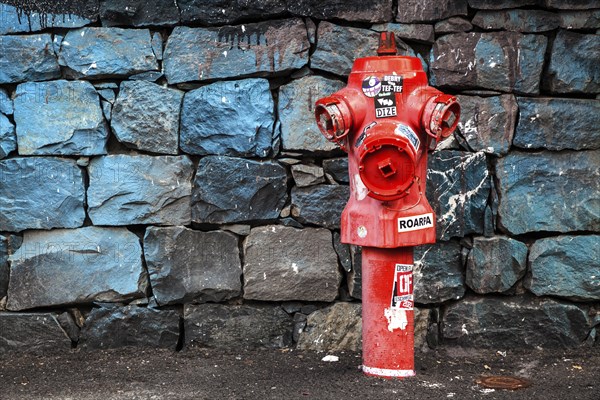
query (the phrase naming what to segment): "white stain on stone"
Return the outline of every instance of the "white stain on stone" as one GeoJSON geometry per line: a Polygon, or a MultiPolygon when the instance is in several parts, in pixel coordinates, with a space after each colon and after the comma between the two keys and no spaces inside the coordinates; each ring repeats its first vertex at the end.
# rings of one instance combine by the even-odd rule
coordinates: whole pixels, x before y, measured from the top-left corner
{"type": "Polygon", "coordinates": [[[298,274],[299,273],[299,269],[297,264],[296,263],[292,263],[292,270],[293,270],[295,274],[298,274]]]}

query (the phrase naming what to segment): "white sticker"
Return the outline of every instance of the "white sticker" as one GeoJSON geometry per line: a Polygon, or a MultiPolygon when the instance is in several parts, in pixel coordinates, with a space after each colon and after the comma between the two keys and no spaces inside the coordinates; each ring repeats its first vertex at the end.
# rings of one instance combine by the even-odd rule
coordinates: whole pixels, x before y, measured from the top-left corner
{"type": "Polygon", "coordinates": [[[406,125],[401,124],[396,128],[395,133],[403,136],[407,138],[414,149],[416,151],[418,150],[420,145],[420,141],[417,134],[408,126],[406,125]]]}
{"type": "Polygon", "coordinates": [[[404,217],[398,218],[398,232],[406,232],[430,228],[434,227],[433,213],[428,213],[426,214],[419,215],[408,217],[404,217]]]}

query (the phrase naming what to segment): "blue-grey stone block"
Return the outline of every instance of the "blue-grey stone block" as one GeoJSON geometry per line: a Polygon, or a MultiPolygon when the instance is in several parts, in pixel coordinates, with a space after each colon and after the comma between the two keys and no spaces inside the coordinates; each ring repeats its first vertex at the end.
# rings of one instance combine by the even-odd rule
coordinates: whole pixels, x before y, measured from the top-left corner
{"type": "Polygon", "coordinates": [[[261,162],[239,158],[216,156],[207,156],[200,160],[194,183],[192,203],[192,220],[197,223],[208,223],[217,224],[247,221],[277,219],[287,199],[287,174],[285,168],[276,162],[270,161],[261,162]]]}
{"type": "Polygon", "coordinates": [[[6,91],[0,88],[0,113],[7,115],[12,115],[14,111],[13,101],[9,95],[6,91]]]}
{"type": "Polygon", "coordinates": [[[27,158],[14,158],[0,161],[0,231],[7,231],[16,232],[28,229],[75,228],[82,226],[85,218],[84,203],[85,191],[82,173],[73,160],[41,157],[29,157],[27,158]]]}
{"type": "Polygon", "coordinates": [[[566,29],[600,29],[600,9],[590,9],[592,10],[570,11],[564,11],[559,13],[560,23],[560,27],[566,29]]]}
{"type": "Polygon", "coordinates": [[[478,11],[472,21],[474,25],[486,30],[497,30],[501,29],[509,31],[524,32],[541,32],[550,31],[558,28],[560,23],[560,18],[558,14],[542,10],[510,9],[512,10],[484,11],[478,11]]]}
{"type": "Polygon", "coordinates": [[[324,173],[329,175],[337,182],[344,183],[348,184],[350,180],[349,178],[348,165],[348,160],[347,156],[342,158],[338,158],[328,159],[323,160],[323,165],[324,173]]]}
{"type": "Polygon", "coordinates": [[[309,45],[305,23],[300,19],[289,19],[215,28],[192,28],[181,26],[175,27],[168,40],[164,55],[164,69],[167,80],[171,84],[192,81],[243,76],[266,76],[285,72],[302,67],[307,64],[309,45]]]}
{"type": "Polygon", "coordinates": [[[467,15],[467,0],[405,0],[398,3],[398,13],[396,17],[397,22],[408,23],[434,21],[458,15],[467,15]]]}
{"type": "Polygon", "coordinates": [[[317,185],[313,186],[300,188],[296,187],[292,189],[291,215],[303,224],[313,224],[333,229],[340,228],[341,213],[349,199],[350,195],[350,191],[348,186],[338,185],[317,185]]]}
{"type": "Polygon", "coordinates": [[[600,34],[583,34],[560,30],[553,43],[549,64],[544,79],[544,87],[553,93],[600,93],[600,70],[597,56],[600,52],[600,34]]]}
{"type": "Polygon", "coordinates": [[[461,257],[461,247],[458,242],[451,241],[447,242],[441,242],[431,245],[419,246],[415,248],[414,261],[414,286],[415,302],[422,304],[427,304],[440,303],[450,300],[457,300],[463,297],[466,291],[464,276],[464,268],[461,257]]]}
{"type": "Polygon", "coordinates": [[[0,36],[0,84],[7,83],[17,83],[25,81],[37,81],[54,79],[60,77],[61,73],[57,58],[53,50],[51,34],[41,34],[39,35],[28,35],[24,36],[18,35],[0,36]]]}
{"type": "Polygon", "coordinates": [[[269,87],[269,82],[265,79],[256,78],[236,81],[229,81],[217,82],[191,91],[185,94],[181,118],[181,149],[188,154],[206,155],[210,154],[234,156],[266,157],[271,150],[275,120],[274,109],[274,104],[269,87]]]}
{"type": "Polygon", "coordinates": [[[281,124],[281,139],[283,150],[301,150],[313,152],[318,151],[331,151],[337,148],[336,144],[326,140],[318,128],[314,119],[314,102],[320,98],[331,94],[341,89],[344,85],[341,81],[333,80],[317,76],[307,76],[280,87],[278,106],[278,113],[281,124]]]}
{"type": "Polygon", "coordinates": [[[67,333],[60,323],[59,316],[55,313],[36,312],[34,313],[18,313],[0,312],[0,354],[12,353],[16,356],[25,353],[34,353],[46,355],[50,353],[62,353],[67,354],[71,352],[72,343],[67,333]]]}
{"type": "Polygon", "coordinates": [[[14,101],[16,129],[19,151],[20,155],[98,155],[106,153],[106,144],[109,132],[102,113],[99,96],[95,89],[89,82],[59,80],[50,82],[26,83],[20,84],[17,88],[14,101]]]}
{"type": "Polygon", "coordinates": [[[142,250],[138,237],[124,228],[85,227],[78,229],[65,229],[46,231],[24,231],[22,246],[9,258],[11,265],[7,309],[15,311],[39,307],[79,304],[88,304],[94,302],[120,302],[144,296],[147,285],[147,275],[142,264],[142,250]]]}
{"type": "Polygon", "coordinates": [[[525,287],[538,296],[557,296],[576,301],[600,301],[600,265],[599,261],[600,235],[585,235],[583,236],[563,236],[553,237],[537,240],[531,247],[529,258],[529,269],[525,283],[525,287]]]}
{"type": "Polygon", "coordinates": [[[66,66],[70,76],[77,78],[87,77],[93,79],[115,77],[122,77],[142,72],[158,70],[158,64],[152,49],[150,31],[146,29],[130,29],[95,27],[89,27],[69,31],[62,42],[59,57],[62,65],[66,66]]]}
{"type": "Polygon", "coordinates": [[[43,12],[29,12],[19,9],[12,5],[0,3],[0,35],[25,32],[32,32],[44,30],[50,28],[78,28],[90,24],[93,20],[72,13],[58,14],[43,12]]]}
{"type": "Polygon", "coordinates": [[[113,104],[116,98],[116,97],[115,93],[113,89],[100,89],[96,91],[98,92],[98,93],[102,99],[106,100],[112,104],[113,104]]]}
{"type": "Polygon", "coordinates": [[[427,197],[436,214],[437,220],[437,237],[442,240],[446,240],[452,237],[463,237],[473,233],[482,234],[484,229],[484,217],[491,186],[486,158],[484,152],[470,153],[450,150],[452,151],[439,151],[432,154],[429,160],[426,189],[427,197]]]}
{"type": "Polygon", "coordinates": [[[190,224],[190,210],[191,180],[193,173],[193,163],[185,156],[111,155],[92,159],[88,168],[90,181],[87,195],[89,215],[94,225],[123,225],[138,224],[181,225],[190,224]]]}
{"type": "Polygon", "coordinates": [[[430,82],[433,86],[464,88],[480,88],[522,94],[538,94],[540,79],[543,67],[547,40],[545,36],[539,35],[525,35],[515,32],[500,32],[486,33],[472,32],[452,34],[440,37],[434,44],[430,57],[430,82]]]}
{"type": "Polygon", "coordinates": [[[600,176],[598,170],[600,163],[600,151],[552,152],[529,153],[513,152],[503,158],[497,160],[496,171],[500,201],[498,210],[500,227],[512,234],[522,234],[530,232],[600,231],[600,220],[599,216],[600,202],[598,195],[600,191],[600,176]]]}
{"type": "Polygon", "coordinates": [[[155,26],[172,26],[179,23],[180,18],[179,13],[178,2],[161,0],[129,0],[125,2],[120,0],[102,0],[100,3],[100,17],[103,26],[132,26],[136,27],[155,26]]]}
{"type": "Polygon", "coordinates": [[[371,29],[379,32],[386,31],[390,31],[394,33],[396,39],[400,38],[401,39],[412,40],[418,42],[430,44],[434,42],[434,27],[430,24],[417,24],[395,23],[387,23],[385,24],[377,24],[372,26],[371,29]]]}
{"type": "Polygon", "coordinates": [[[551,150],[557,150],[572,149],[576,150],[600,148],[600,130],[598,126],[598,117],[600,113],[600,101],[596,100],[549,98],[540,98],[518,97],[517,101],[519,105],[519,118],[514,137],[513,144],[519,148],[536,149],[543,148],[551,150]]]}
{"type": "Polygon", "coordinates": [[[434,27],[435,34],[442,35],[442,34],[453,33],[467,32],[472,30],[473,26],[467,19],[460,17],[451,17],[451,18],[437,22],[434,27]]]}
{"type": "Polygon", "coordinates": [[[0,113],[0,159],[7,157],[11,152],[17,149],[17,143],[14,125],[10,121],[6,116],[0,113]]]}
{"type": "Polygon", "coordinates": [[[178,90],[167,88],[147,81],[123,81],[120,86],[120,90],[112,111],[111,127],[117,139],[130,148],[155,153],[171,154],[176,155],[178,151],[179,119],[183,93],[178,90]]]}
{"type": "Polygon", "coordinates": [[[153,51],[157,59],[157,60],[162,61],[163,59],[163,40],[162,36],[160,32],[153,32],[152,34],[151,43],[153,51]]]}

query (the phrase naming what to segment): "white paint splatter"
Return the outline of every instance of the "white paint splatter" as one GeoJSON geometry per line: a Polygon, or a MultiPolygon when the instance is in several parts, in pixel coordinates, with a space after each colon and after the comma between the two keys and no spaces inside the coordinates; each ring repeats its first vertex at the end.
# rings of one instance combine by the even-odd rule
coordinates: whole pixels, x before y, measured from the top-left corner
{"type": "Polygon", "coordinates": [[[358,201],[362,200],[367,197],[368,193],[368,190],[362,181],[359,174],[355,174],[354,179],[355,186],[356,190],[355,192],[356,198],[358,201]]]}
{"type": "Polygon", "coordinates": [[[405,309],[401,309],[396,307],[389,307],[384,310],[384,315],[388,321],[388,330],[392,333],[395,329],[399,329],[403,330],[407,328],[408,322],[406,311],[405,309]]]}
{"type": "Polygon", "coordinates": [[[294,273],[298,274],[299,272],[298,265],[296,263],[292,263],[292,269],[294,272],[294,273]]]}

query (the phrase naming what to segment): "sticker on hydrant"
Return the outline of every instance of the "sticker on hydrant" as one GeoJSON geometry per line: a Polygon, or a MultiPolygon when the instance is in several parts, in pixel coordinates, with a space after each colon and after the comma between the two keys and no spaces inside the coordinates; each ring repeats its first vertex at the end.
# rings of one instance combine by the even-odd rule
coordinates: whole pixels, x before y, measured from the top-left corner
{"type": "Polygon", "coordinates": [[[362,90],[365,96],[370,97],[375,97],[381,90],[381,81],[377,77],[373,76],[368,76],[363,80],[362,85],[362,90]]]}
{"type": "Polygon", "coordinates": [[[384,314],[388,322],[388,330],[392,331],[396,329],[406,330],[408,322],[406,311],[413,310],[414,305],[413,290],[413,265],[405,264],[396,264],[395,269],[393,286],[391,298],[390,307],[385,309],[384,314]]]}

